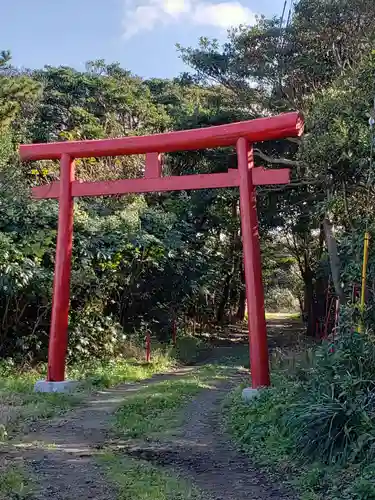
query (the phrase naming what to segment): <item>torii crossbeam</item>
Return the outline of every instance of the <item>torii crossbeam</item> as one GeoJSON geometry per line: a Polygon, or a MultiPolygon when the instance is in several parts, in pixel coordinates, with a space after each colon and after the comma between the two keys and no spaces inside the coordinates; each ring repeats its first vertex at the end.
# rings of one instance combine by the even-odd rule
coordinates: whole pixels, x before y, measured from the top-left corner
{"type": "Polygon", "coordinates": [[[289,169],[269,170],[254,167],[253,143],[301,136],[304,128],[303,118],[297,113],[287,113],[278,116],[258,119],[225,125],[137,137],[128,137],[100,140],[74,141],[20,145],[20,156],[23,161],[54,159],[60,160],[60,181],[32,189],[35,199],[55,198],[59,200],[59,210],[54,283],[48,361],[47,382],[64,382],[68,336],[68,321],[70,297],[70,283],[73,230],[73,205],[75,197],[116,195],[122,194],[233,187],[240,187],[240,206],[248,318],[252,387],[257,388],[270,385],[268,352],[263,290],[255,187],[260,185],[285,184],[289,182],[289,169]],[[225,173],[217,173],[162,177],[161,154],[185,150],[193,150],[236,145],[239,169],[230,169],[225,173]],[[145,178],[94,182],[82,182],[75,179],[74,159],[79,158],[125,155],[146,154],[145,178]]]}

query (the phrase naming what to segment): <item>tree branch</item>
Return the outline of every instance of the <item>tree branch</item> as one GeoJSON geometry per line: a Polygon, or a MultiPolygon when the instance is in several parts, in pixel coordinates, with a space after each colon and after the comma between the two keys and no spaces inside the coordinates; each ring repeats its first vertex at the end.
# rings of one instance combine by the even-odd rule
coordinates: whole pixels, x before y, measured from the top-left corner
{"type": "Polygon", "coordinates": [[[298,167],[302,166],[302,163],[298,161],[286,159],[287,158],[273,158],[267,155],[258,149],[254,147],[254,155],[271,164],[277,164],[289,166],[294,167],[298,167]]]}

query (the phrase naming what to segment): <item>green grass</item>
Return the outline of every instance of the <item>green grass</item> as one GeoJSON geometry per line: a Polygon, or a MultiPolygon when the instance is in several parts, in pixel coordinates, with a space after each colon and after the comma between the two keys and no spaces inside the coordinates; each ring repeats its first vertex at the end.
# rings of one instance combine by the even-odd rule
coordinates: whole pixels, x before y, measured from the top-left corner
{"type": "Polygon", "coordinates": [[[273,386],[269,389],[262,390],[257,398],[250,403],[243,401],[241,395],[242,387],[237,388],[233,393],[229,395],[223,407],[225,424],[238,446],[261,467],[267,470],[275,477],[275,481],[283,481],[290,484],[299,491],[301,500],[375,500],[375,461],[364,463],[336,463],[328,464],[315,458],[304,455],[298,445],[296,439],[287,424],[288,417],[300,403],[303,385],[295,377],[276,367],[273,371],[273,386]]]}
{"type": "Polygon", "coordinates": [[[269,466],[276,465],[285,472],[289,472],[295,466],[291,458],[293,446],[292,438],[286,433],[282,423],[284,414],[294,402],[294,395],[297,388],[289,385],[286,378],[281,375],[277,376],[274,372],[272,381],[273,385],[270,389],[262,390],[257,398],[250,403],[242,401],[242,386],[229,395],[224,405],[224,415],[227,426],[238,444],[249,456],[256,457],[258,463],[263,466],[269,466]]]}
{"type": "Polygon", "coordinates": [[[29,478],[24,469],[20,465],[8,467],[4,470],[0,468],[0,500],[21,500],[30,498],[30,495],[34,488],[34,483],[29,478]]]}
{"type": "Polygon", "coordinates": [[[164,433],[170,432],[182,425],[183,417],[181,410],[187,403],[203,389],[208,387],[215,379],[225,377],[225,369],[210,365],[198,369],[192,373],[174,380],[165,381],[151,385],[126,398],[116,414],[115,424],[116,432],[126,439],[148,439],[164,433]]]}
{"type": "Polygon", "coordinates": [[[86,364],[70,366],[68,370],[69,378],[76,380],[80,380],[84,382],[85,387],[106,388],[125,382],[134,382],[146,379],[157,373],[165,372],[173,367],[175,361],[171,356],[159,350],[153,352],[151,363],[146,363],[136,359],[124,359],[120,358],[112,361],[104,362],[97,361],[86,364]]]}
{"type": "Polygon", "coordinates": [[[39,371],[30,369],[21,370],[8,366],[0,365],[0,442],[6,437],[6,433],[14,429],[17,424],[21,423],[26,423],[38,418],[47,418],[52,416],[59,412],[65,411],[77,405],[81,400],[81,395],[77,394],[72,395],[62,394],[38,394],[33,392],[34,382],[43,376],[39,371]]]}
{"type": "Polygon", "coordinates": [[[204,497],[187,481],[182,479],[177,476],[166,472],[160,468],[145,462],[108,454],[102,457],[101,461],[106,469],[108,476],[116,487],[118,491],[117,500],[198,500],[204,497]]]}
{"type": "Polygon", "coordinates": [[[126,438],[148,438],[155,434],[169,429],[176,426],[180,423],[179,418],[179,410],[189,399],[197,394],[203,388],[197,378],[177,381],[168,381],[157,384],[137,392],[134,396],[128,398],[117,412],[116,417],[117,428],[121,431],[122,436],[126,438]]]}
{"type": "Polygon", "coordinates": [[[95,361],[89,364],[73,365],[68,368],[68,376],[82,382],[82,389],[72,394],[42,394],[33,392],[33,388],[36,381],[45,377],[46,373],[44,364],[37,369],[26,368],[20,369],[10,364],[0,364],[0,426],[0,442],[5,436],[3,425],[8,432],[12,430],[20,423],[26,423],[36,419],[52,417],[78,405],[89,392],[94,389],[109,387],[124,382],[131,382],[143,380],[157,373],[163,372],[171,368],[173,364],[173,359],[167,355],[155,351],[152,363],[148,364],[133,359],[129,360],[120,359],[109,362],[103,362],[95,361]]]}

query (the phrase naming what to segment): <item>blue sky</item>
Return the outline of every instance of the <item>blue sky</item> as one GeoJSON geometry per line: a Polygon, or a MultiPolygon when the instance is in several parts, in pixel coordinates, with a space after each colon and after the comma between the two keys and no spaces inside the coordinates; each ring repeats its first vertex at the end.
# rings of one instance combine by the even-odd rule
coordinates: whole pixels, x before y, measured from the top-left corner
{"type": "Polygon", "coordinates": [[[85,61],[104,58],[107,62],[120,62],[122,66],[142,76],[173,77],[186,69],[178,57],[175,47],[176,41],[184,46],[194,46],[201,35],[225,40],[226,29],[232,25],[252,22],[255,14],[280,14],[285,0],[13,0],[5,3],[1,8],[2,23],[0,33],[0,50],[7,49],[12,51],[14,65],[32,68],[41,67],[45,65],[68,65],[83,70],[85,61]]]}

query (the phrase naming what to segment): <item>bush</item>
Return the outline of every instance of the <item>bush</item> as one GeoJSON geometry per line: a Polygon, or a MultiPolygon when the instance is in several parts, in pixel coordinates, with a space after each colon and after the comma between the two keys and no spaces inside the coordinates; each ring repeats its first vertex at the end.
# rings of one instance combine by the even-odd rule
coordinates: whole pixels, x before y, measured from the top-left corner
{"type": "Polygon", "coordinates": [[[226,413],[228,417],[227,423],[230,430],[243,449],[252,457],[256,457],[261,464],[272,464],[275,460],[280,464],[287,460],[294,448],[294,438],[288,434],[283,422],[283,417],[294,400],[299,389],[298,385],[287,384],[282,375],[276,382],[275,386],[267,390],[260,391],[259,396],[250,404],[244,403],[241,396],[242,387],[229,399],[226,413]]]}
{"type": "Polygon", "coordinates": [[[364,459],[370,454],[372,458],[375,435],[371,435],[375,428],[375,346],[369,337],[354,333],[342,336],[333,349],[325,344],[317,350],[314,363],[310,369],[298,401],[289,410],[286,419],[286,426],[291,434],[295,436],[297,450],[309,457],[327,463],[347,462],[355,463],[364,459]]]}
{"type": "Polygon", "coordinates": [[[114,358],[121,353],[126,337],[121,326],[115,319],[110,316],[105,316],[94,313],[73,311],[71,315],[69,330],[69,359],[75,361],[87,361],[93,358],[105,360],[114,358]]]}
{"type": "Polygon", "coordinates": [[[297,362],[294,373],[288,373],[279,366],[274,374],[273,387],[264,391],[250,404],[245,404],[238,393],[233,396],[233,400],[227,410],[229,427],[236,439],[251,456],[256,456],[260,462],[277,465],[300,476],[300,483],[306,495],[311,494],[311,498],[354,499],[362,500],[374,499],[374,482],[368,471],[375,469],[375,344],[370,336],[347,332],[338,339],[335,345],[324,344],[316,349],[308,364],[304,361],[297,362]]]}
{"type": "Polygon", "coordinates": [[[172,352],[173,356],[180,362],[186,365],[190,365],[202,361],[207,358],[211,350],[211,348],[208,344],[201,340],[195,337],[191,336],[182,336],[177,339],[176,345],[172,352]]]}

